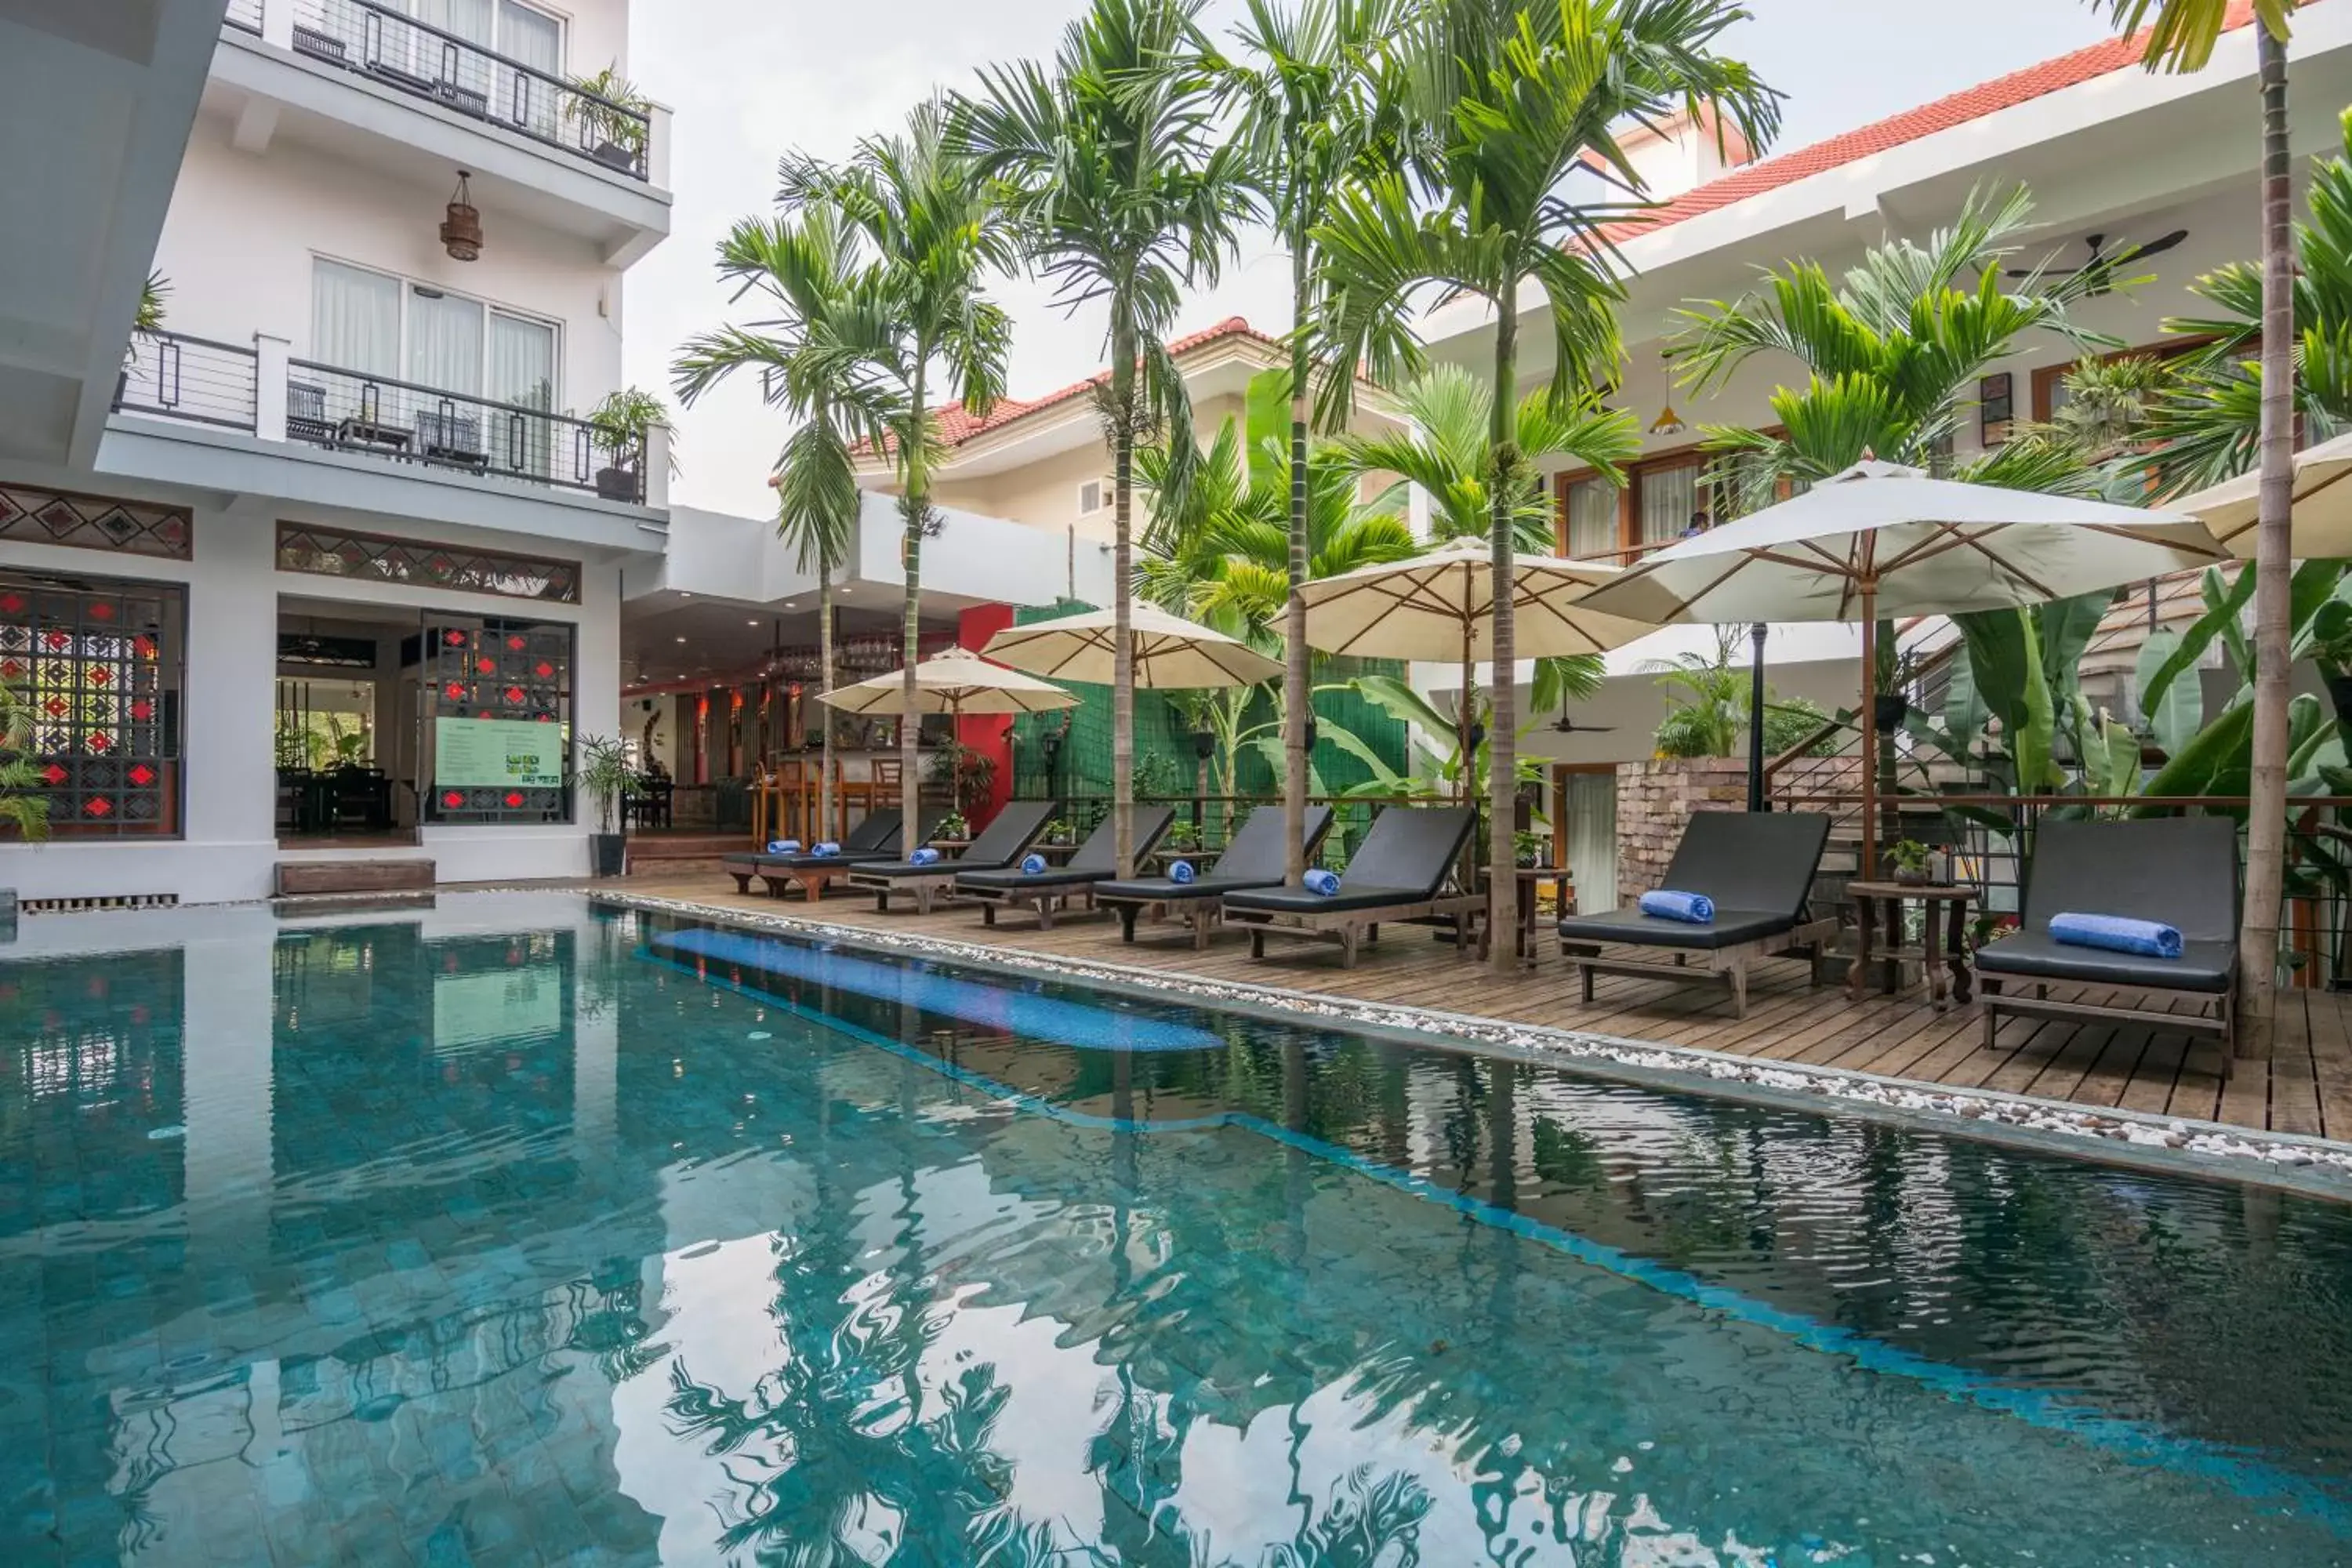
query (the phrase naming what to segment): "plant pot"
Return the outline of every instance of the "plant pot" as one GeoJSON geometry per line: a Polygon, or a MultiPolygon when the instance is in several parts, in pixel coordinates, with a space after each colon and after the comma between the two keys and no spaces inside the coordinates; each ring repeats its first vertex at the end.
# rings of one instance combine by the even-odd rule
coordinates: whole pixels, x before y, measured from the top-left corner
{"type": "Polygon", "coordinates": [[[1531,869],[1536,868],[1538,862],[1537,855],[1531,853],[1523,853],[1515,858],[1515,867],[1523,869],[1531,869]]]}
{"type": "Polygon", "coordinates": [[[1901,729],[1910,710],[1908,699],[1900,693],[1881,693],[1873,697],[1873,712],[1876,727],[1880,732],[1893,732],[1901,729]]]}
{"type": "Polygon", "coordinates": [[[632,469],[619,467],[608,467],[597,470],[596,488],[600,498],[608,500],[628,503],[639,500],[636,474],[632,469]]]}
{"type": "Polygon", "coordinates": [[[618,878],[624,874],[625,858],[624,836],[619,834],[594,833],[589,838],[592,875],[600,878],[618,878]]]}
{"type": "Polygon", "coordinates": [[[2347,734],[2352,734],[2352,675],[2328,676],[2326,679],[2326,689],[2339,723],[2345,726],[2347,734]]]}

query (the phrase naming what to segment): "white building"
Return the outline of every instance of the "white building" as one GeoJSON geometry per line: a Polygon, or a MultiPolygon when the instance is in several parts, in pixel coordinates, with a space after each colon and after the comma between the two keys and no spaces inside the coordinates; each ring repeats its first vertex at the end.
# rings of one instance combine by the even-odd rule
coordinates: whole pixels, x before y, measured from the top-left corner
{"type": "Polygon", "coordinates": [[[0,57],[18,212],[37,211],[53,255],[24,247],[5,266],[16,327],[0,345],[0,674],[30,691],[56,841],[0,851],[0,880],[29,899],[157,897],[188,901],[262,896],[281,862],[332,857],[430,859],[442,881],[581,875],[588,858],[568,778],[571,738],[616,731],[623,568],[657,558],[666,536],[666,435],[602,446],[582,418],[619,386],[625,269],[668,233],[667,113],[627,95],[625,0],[131,0],[100,8],[0,4],[0,57]],[[149,264],[169,282],[161,330],[132,335],[133,310],[149,264]],[[479,218],[478,254],[444,223],[462,181],[479,218]],[[605,98],[579,85],[611,69],[605,98]]]}

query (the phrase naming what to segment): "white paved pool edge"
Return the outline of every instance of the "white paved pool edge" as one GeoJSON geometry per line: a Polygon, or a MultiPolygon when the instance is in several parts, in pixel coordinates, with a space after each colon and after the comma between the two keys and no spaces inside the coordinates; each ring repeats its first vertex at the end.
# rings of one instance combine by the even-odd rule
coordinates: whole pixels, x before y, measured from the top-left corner
{"type": "Polygon", "coordinates": [[[1086,959],[827,921],[818,918],[598,889],[586,892],[596,902],[1055,978],[1096,981],[1125,989],[1258,1007],[1420,1036],[1439,1044],[1449,1038],[1526,1058],[1647,1080],[1659,1077],[1759,1092],[1774,1100],[1935,1122],[1967,1135],[2021,1135],[2036,1144],[2074,1143],[2086,1157],[2194,1174],[2287,1186],[2338,1200],[2352,1199],[2352,1142],[1985,1090],[1966,1089],[1850,1070],[1760,1059],[1617,1036],[1354,999],[1285,987],[1209,979],[1175,971],[1120,966],[1086,959]]]}

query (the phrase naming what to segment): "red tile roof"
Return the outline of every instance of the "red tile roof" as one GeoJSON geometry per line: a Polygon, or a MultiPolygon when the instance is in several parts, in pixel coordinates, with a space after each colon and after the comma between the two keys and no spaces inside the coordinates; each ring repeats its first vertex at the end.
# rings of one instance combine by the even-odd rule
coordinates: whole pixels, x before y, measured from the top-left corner
{"type": "MultiPolygon", "coordinates": [[[[1035,412],[1073,401],[1108,381],[1110,372],[1107,370],[1034,400],[1002,397],[982,416],[973,416],[959,405],[943,409],[935,416],[942,445],[952,448],[1035,412]]],[[[1255,330],[1243,316],[1231,316],[1206,330],[1173,340],[1167,345],[1171,354],[1181,355],[1224,339],[1241,336],[1277,349],[1280,342],[1255,330]]]]}
{"type": "MultiPolygon", "coordinates": [[[[1678,195],[1640,218],[1608,227],[1608,237],[1618,242],[1708,213],[2042,97],[2139,64],[2146,34],[2104,40],[1825,140],[1748,165],[1678,195]]],[[[2251,24],[2253,0],[2233,0],[2224,19],[2225,31],[2251,24]]]]}

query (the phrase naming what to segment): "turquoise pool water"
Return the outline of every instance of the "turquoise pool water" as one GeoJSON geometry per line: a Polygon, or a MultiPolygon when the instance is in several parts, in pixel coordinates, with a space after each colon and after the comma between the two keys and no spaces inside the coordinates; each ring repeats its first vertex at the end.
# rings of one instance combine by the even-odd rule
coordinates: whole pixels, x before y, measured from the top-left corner
{"type": "Polygon", "coordinates": [[[286,931],[252,912],[40,920],[0,980],[0,1563],[1444,1565],[2320,1564],[2352,1558],[2352,1211],[2263,1191],[2151,1177],[1881,1125],[1639,1089],[1507,1061],[643,918],[591,915],[575,900],[476,897],[415,917],[286,931]]]}

